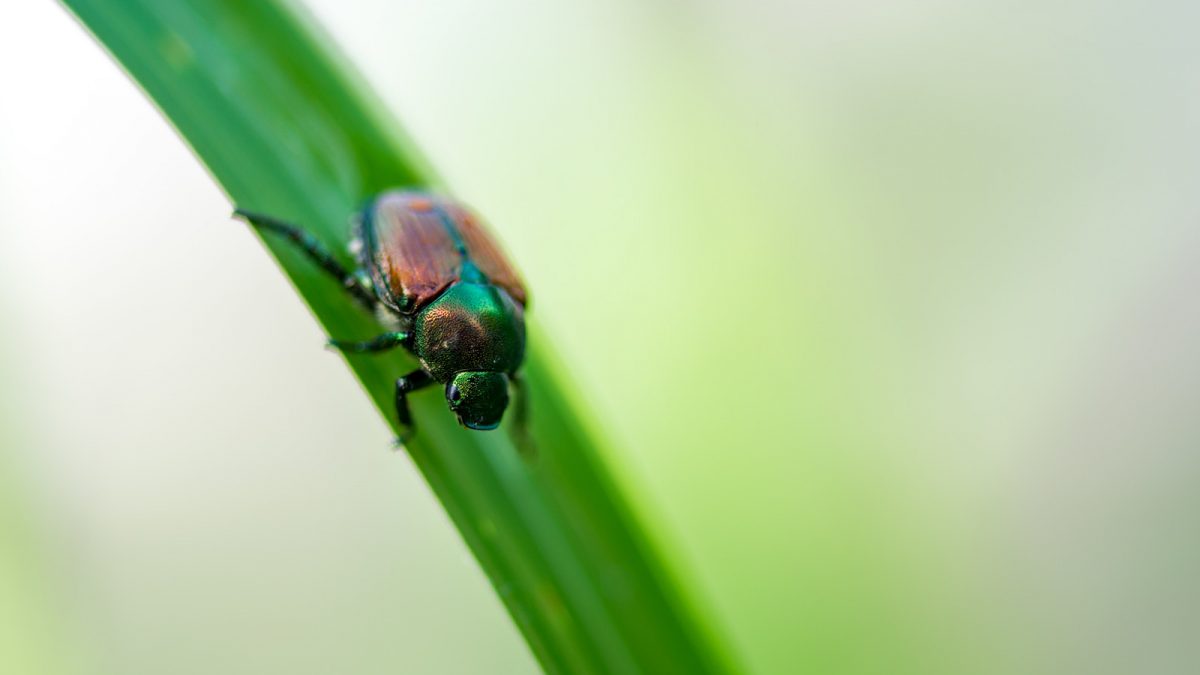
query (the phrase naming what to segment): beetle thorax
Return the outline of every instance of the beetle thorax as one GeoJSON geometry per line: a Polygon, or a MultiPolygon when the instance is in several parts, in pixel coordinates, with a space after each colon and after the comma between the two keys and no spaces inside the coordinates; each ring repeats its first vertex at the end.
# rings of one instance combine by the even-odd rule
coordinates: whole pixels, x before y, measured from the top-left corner
{"type": "Polygon", "coordinates": [[[418,313],[414,322],[413,349],[424,366],[436,380],[446,382],[458,372],[468,371],[515,372],[523,357],[524,343],[523,310],[506,292],[490,284],[456,283],[418,313]]]}

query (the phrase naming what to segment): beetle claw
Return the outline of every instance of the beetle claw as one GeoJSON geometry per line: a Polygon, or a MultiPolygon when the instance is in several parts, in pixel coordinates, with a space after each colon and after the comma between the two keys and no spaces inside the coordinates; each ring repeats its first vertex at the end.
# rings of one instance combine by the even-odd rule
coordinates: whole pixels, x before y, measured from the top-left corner
{"type": "Polygon", "coordinates": [[[394,451],[407,450],[407,443],[414,437],[414,430],[410,429],[407,429],[393,439],[391,444],[394,451]]]}

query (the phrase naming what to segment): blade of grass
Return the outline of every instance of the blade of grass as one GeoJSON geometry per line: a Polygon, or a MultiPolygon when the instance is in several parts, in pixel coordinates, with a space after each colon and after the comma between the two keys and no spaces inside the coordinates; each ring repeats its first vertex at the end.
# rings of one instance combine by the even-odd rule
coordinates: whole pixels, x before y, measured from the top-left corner
{"type": "MultiPolygon", "coordinates": [[[[550,672],[711,673],[731,671],[727,654],[709,625],[693,612],[614,484],[556,375],[558,369],[535,325],[527,370],[532,389],[533,431],[541,453],[537,463],[524,463],[505,435],[471,432],[458,428],[435,392],[414,396],[413,409],[421,431],[407,449],[448,512],[544,667],[550,672]]],[[[345,242],[347,216],[372,195],[394,186],[440,186],[426,162],[309,19],[286,3],[265,0],[63,1],[136,80],[189,144],[235,204],[304,224],[335,251],[345,242]]],[[[367,336],[378,327],[343,297],[343,291],[288,246],[269,238],[265,242],[325,330],[336,336],[367,336]]],[[[380,411],[390,411],[394,378],[414,365],[406,355],[351,359],[347,361],[380,411]]]]}

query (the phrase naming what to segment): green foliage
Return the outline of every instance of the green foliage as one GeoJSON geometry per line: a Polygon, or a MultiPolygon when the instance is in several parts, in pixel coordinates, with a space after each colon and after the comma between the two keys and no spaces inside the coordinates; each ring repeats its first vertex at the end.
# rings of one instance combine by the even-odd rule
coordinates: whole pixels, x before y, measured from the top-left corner
{"type": "MultiPolygon", "coordinates": [[[[534,464],[523,461],[505,434],[471,432],[458,428],[436,391],[412,397],[420,432],[408,450],[477,557],[544,667],[550,672],[721,672],[729,669],[724,655],[685,605],[622,496],[615,489],[593,441],[564,395],[554,362],[534,326],[528,370],[533,396],[533,429],[541,454],[534,464]]],[[[311,22],[281,2],[225,0],[131,1],[64,0],[70,8],[150,96],[236,204],[303,224],[336,251],[344,241],[347,217],[371,195],[396,186],[441,187],[426,163],[311,22]]],[[[343,297],[343,291],[288,246],[269,238],[265,242],[327,333],[340,337],[363,337],[379,332],[373,321],[343,297]]],[[[379,409],[390,411],[394,378],[414,365],[402,355],[350,357],[349,364],[379,409]]]]}

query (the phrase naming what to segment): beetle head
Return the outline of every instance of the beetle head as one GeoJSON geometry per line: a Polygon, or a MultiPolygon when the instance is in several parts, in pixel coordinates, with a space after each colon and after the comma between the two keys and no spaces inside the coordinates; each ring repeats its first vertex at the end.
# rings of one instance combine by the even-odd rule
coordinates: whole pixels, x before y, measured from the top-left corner
{"type": "Polygon", "coordinates": [[[448,405],[457,416],[461,424],[471,429],[480,430],[496,429],[508,404],[508,379],[505,374],[497,372],[468,371],[457,373],[446,385],[445,393],[448,405]]]}

